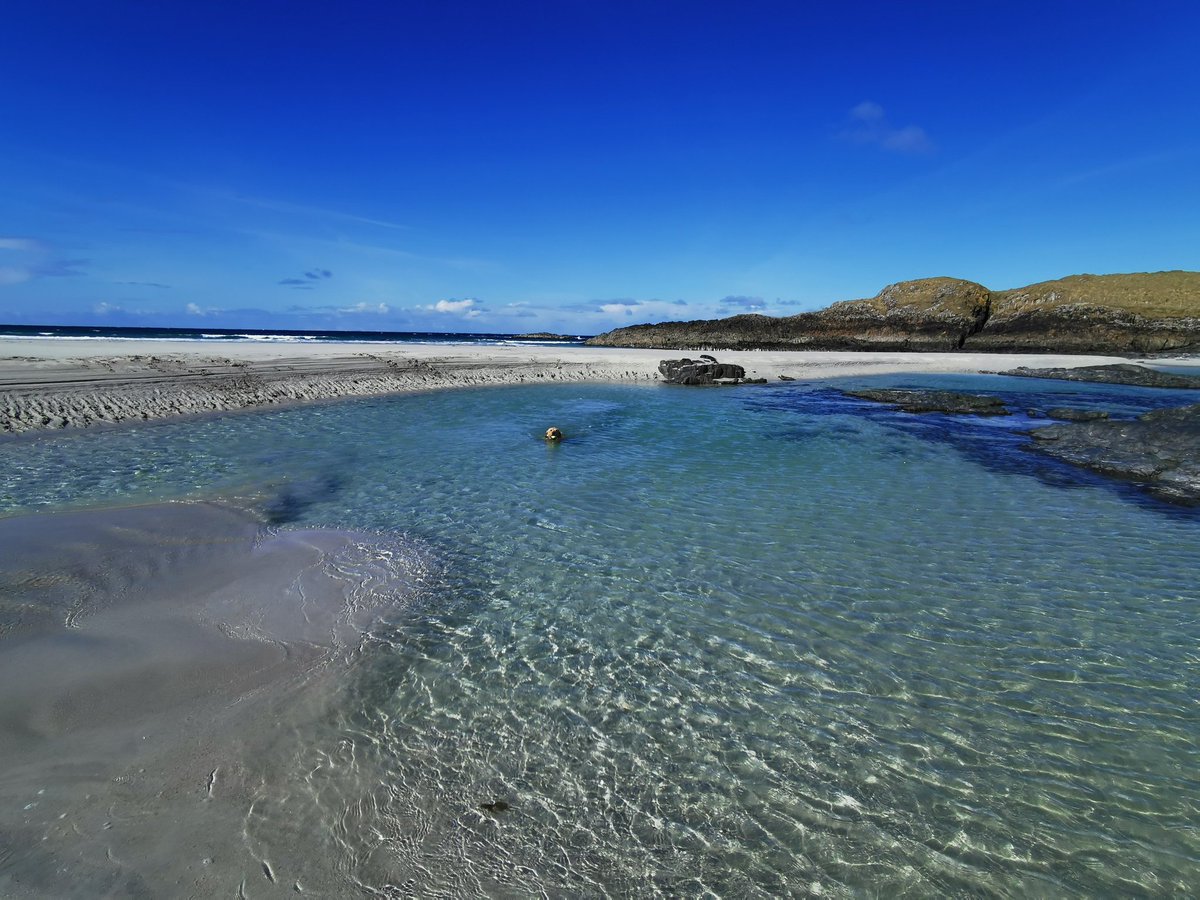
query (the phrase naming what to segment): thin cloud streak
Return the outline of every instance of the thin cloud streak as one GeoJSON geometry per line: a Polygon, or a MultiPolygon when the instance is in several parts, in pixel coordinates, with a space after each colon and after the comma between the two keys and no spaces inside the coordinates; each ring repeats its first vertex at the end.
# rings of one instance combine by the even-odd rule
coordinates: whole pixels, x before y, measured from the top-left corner
{"type": "Polygon", "coordinates": [[[866,100],[853,107],[848,114],[848,122],[839,133],[840,139],[854,143],[877,146],[889,151],[912,155],[922,155],[932,153],[936,146],[922,127],[911,124],[897,127],[891,123],[883,107],[874,101],[866,100]]]}
{"type": "Polygon", "coordinates": [[[387,257],[409,261],[433,264],[470,271],[494,272],[503,269],[501,265],[490,260],[465,257],[444,257],[425,255],[394,247],[349,240],[323,238],[305,234],[295,234],[264,230],[240,228],[234,229],[235,233],[252,238],[277,242],[286,245],[303,245],[325,251],[351,251],[365,255],[387,257]]]}
{"type": "Polygon", "coordinates": [[[392,230],[406,231],[411,230],[410,226],[390,221],[316,206],[242,195],[233,192],[216,190],[207,190],[198,186],[176,183],[179,187],[199,193],[206,193],[210,196],[268,211],[355,223],[392,230]]]}

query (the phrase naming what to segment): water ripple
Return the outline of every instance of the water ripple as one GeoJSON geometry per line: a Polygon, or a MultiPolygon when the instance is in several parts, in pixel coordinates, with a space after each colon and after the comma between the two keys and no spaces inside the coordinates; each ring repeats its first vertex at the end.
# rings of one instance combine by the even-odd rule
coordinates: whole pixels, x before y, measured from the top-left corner
{"type": "MultiPolygon", "coordinates": [[[[561,386],[368,401],[94,437],[94,465],[69,473],[63,445],[27,443],[8,508],[124,496],[215,493],[285,511],[289,524],[409,532],[439,552],[441,575],[427,614],[372,631],[352,660],[344,696],[285,761],[246,819],[247,839],[264,848],[305,841],[304,829],[330,830],[339,876],[374,896],[1068,896],[1186,894],[1200,877],[1197,654],[1200,592],[1195,582],[1200,523],[1096,483],[1023,460],[1011,429],[967,433],[965,424],[914,425],[811,391],[720,392],[561,386]],[[552,421],[569,434],[562,447],[547,448],[536,437],[552,421]],[[148,477],[134,459],[166,461],[148,477]]],[[[1107,390],[1132,409],[1142,395],[1107,390]]]]}

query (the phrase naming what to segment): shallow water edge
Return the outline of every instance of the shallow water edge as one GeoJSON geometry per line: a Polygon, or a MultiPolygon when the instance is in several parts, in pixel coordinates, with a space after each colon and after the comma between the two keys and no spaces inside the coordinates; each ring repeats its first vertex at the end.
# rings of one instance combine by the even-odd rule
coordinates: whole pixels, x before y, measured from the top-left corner
{"type": "MultiPolygon", "coordinates": [[[[4,783],[16,853],[0,863],[0,878],[48,876],[64,859],[42,847],[91,848],[71,863],[91,886],[204,884],[256,893],[290,890],[467,895],[853,896],[1170,894],[1185,891],[1200,868],[1196,832],[1197,660],[1196,517],[1024,453],[1011,423],[908,418],[817,390],[695,391],[609,386],[553,387],[401,397],[31,442],[4,456],[12,553],[3,563],[10,628],[0,640],[0,663],[24,674],[4,720],[28,742],[4,783]],[[47,725],[87,669],[112,714],[47,725]],[[103,760],[89,776],[39,768],[38,740],[103,760]],[[232,682],[192,700],[215,671],[259,673],[266,681],[240,693],[232,682]],[[569,434],[560,448],[537,440],[549,420],[569,434]],[[257,519],[200,499],[237,498],[257,519]],[[372,585],[366,621],[354,613],[362,585],[372,585]],[[202,849],[194,836],[214,830],[230,840],[202,849]],[[123,814],[102,819],[86,795],[123,814]],[[204,718],[209,747],[186,717],[204,718]],[[50,511],[40,532],[27,511],[50,511]],[[63,659],[44,680],[40,659],[63,659]],[[156,828],[171,817],[197,828],[156,828]],[[139,686],[162,682],[163,701],[139,686]],[[148,674],[179,659],[175,675],[148,674]]],[[[1119,391],[1104,398],[1142,409],[1143,394],[1119,391]]]]}

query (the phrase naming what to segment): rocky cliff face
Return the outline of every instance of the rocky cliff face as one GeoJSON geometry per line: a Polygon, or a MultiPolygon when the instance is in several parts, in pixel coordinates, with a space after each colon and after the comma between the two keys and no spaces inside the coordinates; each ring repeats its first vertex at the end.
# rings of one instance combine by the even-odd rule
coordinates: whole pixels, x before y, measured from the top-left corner
{"type": "Polygon", "coordinates": [[[957,350],[1104,353],[1147,353],[1200,348],[1200,273],[1167,272],[1130,275],[1078,276],[1009,291],[992,292],[978,283],[952,278],[930,278],[890,285],[873,298],[836,303],[823,310],[781,318],[743,314],[726,319],[630,326],[592,338],[588,343],[596,345],[674,349],[763,349],[952,351],[957,350]]]}
{"type": "Polygon", "coordinates": [[[971,349],[1024,352],[1065,352],[1150,353],[1200,348],[1200,273],[1179,272],[1100,276],[1080,275],[992,294],[992,313],[985,329],[971,341],[971,349]]]}

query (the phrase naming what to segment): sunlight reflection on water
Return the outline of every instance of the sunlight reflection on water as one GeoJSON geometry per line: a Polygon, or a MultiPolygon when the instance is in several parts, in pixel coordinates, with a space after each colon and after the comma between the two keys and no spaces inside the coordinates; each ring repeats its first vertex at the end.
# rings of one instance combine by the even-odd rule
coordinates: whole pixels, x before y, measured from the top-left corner
{"type": "MultiPolygon", "coordinates": [[[[994,894],[1002,896],[1185,893],[1199,876],[1196,685],[1199,519],[1025,453],[1011,423],[908,419],[793,386],[740,391],[554,386],[381,399],[1,445],[7,509],[138,502],[182,496],[225,497],[256,506],[285,528],[326,526],[413,534],[441,556],[446,575],[429,610],[376,631],[343,677],[346,695],[273,769],[278,785],[257,802],[246,837],[262,848],[331,830],[338,848],[338,877],[386,893],[717,896],[994,894]],[[552,423],[569,435],[560,448],[536,439],[552,423]]],[[[958,379],[1036,399],[1045,386],[958,379]]],[[[1148,394],[1107,388],[1106,398],[1138,407],[1148,394]]]]}

